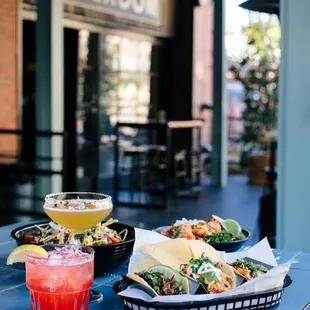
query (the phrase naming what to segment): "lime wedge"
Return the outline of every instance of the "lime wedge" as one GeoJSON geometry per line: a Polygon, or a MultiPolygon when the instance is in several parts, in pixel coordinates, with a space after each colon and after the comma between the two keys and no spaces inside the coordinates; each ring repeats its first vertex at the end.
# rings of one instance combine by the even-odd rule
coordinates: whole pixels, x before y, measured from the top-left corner
{"type": "Polygon", "coordinates": [[[189,290],[189,282],[187,278],[182,276],[181,276],[179,272],[167,266],[163,265],[157,265],[152,267],[147,271],[152,272],[157,272],[163,274],[166,278],[170,278],[174,277],[174,280],[182,284],[183,287],[186,293],[188,294],[189,290]]]}
{"type": "Polygon", "coordinates": [[[242,231],[242,229],[240,225],[235,220],[231,219],[227,219],[222,222],[222,227],[228,232],[234,235],[239,235],[242,231]]]}
{"type": "Polygon", "coordinates": [[[19,262],[25,262],[26,258],[26,253],[31,253],[33,256],[43,258],[48,258],[48,255],[47,251],[43,248],[39,246],[35,245],[23,245],[14,249],[10,254],[7,259],[6,265],[10,265],[19,262]]]}

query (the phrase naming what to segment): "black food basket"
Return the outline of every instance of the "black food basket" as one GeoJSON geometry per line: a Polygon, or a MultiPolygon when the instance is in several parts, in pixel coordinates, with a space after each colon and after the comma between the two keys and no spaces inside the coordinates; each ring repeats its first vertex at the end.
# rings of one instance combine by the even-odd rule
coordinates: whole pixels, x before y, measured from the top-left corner
{"type": "MultiPolygon", "coordinates": [[[[115,222],[108,227],[118,232],[119,232],[125,229],[128,231],[126,238],[123,242],[114,244],[109,244],[94,246],[91,247],[95,250],[94,268],[95,276],[102,276],[114,269],[118,267],[128,260],[133,251],[135,240],[135,228],[121,223],[115,222]]],[[[34,236],[40,235],[40,231],[37,226],[46,227],[50,222],[40,222],[38,223],[34,223],[18,227],[11,232],[11,236],[16,242],[18,246],[24,244],[34,244],[41,245],[38,243],[25,241],[24,237],[25,235],[34,236]]]]}
{"type": "MultiPolygon", "coordinates": [[[[124,297],[121,296],[125,310],[133,309],[134,310],[246,310],[269,309],[276,309],[279,305],[285,289],[292,284],[291,277],[287,275],[284,281],[283,287],[275,290],[253,295],[243,295],[218,299],[207,301],[202,301],[182,303],[152,303],[140,300],[134,298],[124,297]]],[[[114,284],[113,288],[115,293],[118,293],[126,289],[129,285],[123,280],[122,280],[114,284]]]]}

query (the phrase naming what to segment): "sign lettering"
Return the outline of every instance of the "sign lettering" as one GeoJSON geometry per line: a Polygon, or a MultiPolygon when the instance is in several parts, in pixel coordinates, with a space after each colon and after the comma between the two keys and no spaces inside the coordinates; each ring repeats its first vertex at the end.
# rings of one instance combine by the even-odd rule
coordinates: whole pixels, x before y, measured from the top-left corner
{"type": "Polygon", "coordinates": [[[163,0],[68,0],[65,2],[79,4],[83,6],[88,8],[92,8],[112,15],[121,16],[138,21],[142,21],[158,25],[162,23],[163,0]]]}

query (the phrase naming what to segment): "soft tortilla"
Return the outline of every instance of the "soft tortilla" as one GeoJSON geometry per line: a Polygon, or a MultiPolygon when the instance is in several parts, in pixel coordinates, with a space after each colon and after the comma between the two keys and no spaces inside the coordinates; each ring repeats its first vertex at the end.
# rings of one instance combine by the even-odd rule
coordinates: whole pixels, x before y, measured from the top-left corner
{"type": "Polygon", "coordinates": [[[232,288],[235,288],[236,286],[236,275],[234,271],[234,268],[229,265],[228,264],[221,261],[216,263],[218,263],[218,268],[222,270],[225,273],[233,277],[234,281],[234,284],[233,282],[232,288]]]}
{"type": "Polygon", "coordinates": [[[180,265],[184,264],[188,264],[192,257],[192,255],[187,239],[179,238],[181,239],[174,239],[154,244],[147,245],[141,246],[141,251],[144,252],[153,258],[161,264],[168,266],[176,270],[180,270],[180,265]]]}
{"type": "Polygon", "coordinates": [[[137,275],[132,273],[128,273],[127,276],[127,277],[140,284],[149,288],[155,295],[159,296],[155,290],[147,283],[144,279],[137,275]]]}
{"type": "Polygon", "coordinates": [[[153,258],[148,255],[145,255],[142,259],[137,262],[133,264],[132,264],[130,272],[136,273],[143,272],[141,271],[147,270],[154,266],[159,264],[159,262],[153,258]]]}
{"type": "MultiPolygon", "coordinates": [[[[127,277],[140,284],[147,287],[152,290],[152,292],[158,296],[158,295],[154,289],[141,277],[137,275],[132,273],[128,273],[127,276],[127,277]]],[[[183,287],[186,294],[190,293],[189,292],[189,282],[187,278],[183,276],[181,276],[181,281],[179,282],[183,287]]]]}
{"type": "Polygon", "coordinates": [[[202,241],[198,240],[188,240],[188,242],[190,249],[192,253],[193,258],[198,258],[202,256],[202,254],[205,254],[205,256],[208,256],[211,260],[216,261],[222,261],[222,259],[219,253],[210,245],[202,241]]]}

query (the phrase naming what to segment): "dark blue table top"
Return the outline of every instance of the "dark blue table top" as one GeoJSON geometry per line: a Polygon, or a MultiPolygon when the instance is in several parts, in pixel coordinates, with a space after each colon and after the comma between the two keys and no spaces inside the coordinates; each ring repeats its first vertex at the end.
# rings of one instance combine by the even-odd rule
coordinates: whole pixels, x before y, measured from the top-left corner
{"type": "MultiPolygon", "coordinates": [[[[11,230],[20,225],[20,223],[0,228],[0,310],[29,310],[29,295],[28,290],[25,285],[25,273],[19,264],[11,266],[6,266],[5,263],[7,257],[11,250],[16,246],[15,242],[10,236],[11,230]]],[[[292,266],[290,273],[293,283],[286,291],[281,304],[278,309],[281,310],[300,310],[306,303],[310,301],[310,254],[306,253],[301,253],[297,258],[298,262],[292,266]]],[[[91,305],[89,310],[101,309],[118,310],[123,309],[121,299],[113,293],[112,286],[120,277],[120,275],[126,273],[127,267],[124,265],[115,272],[111,273],[99,278],[95,278],[93,288],[104,294],[104,300],[100,303],[91,305]]],[[[274,250],[279,263],[285,262],[297,254],[296,252],[274,250]]]]}

